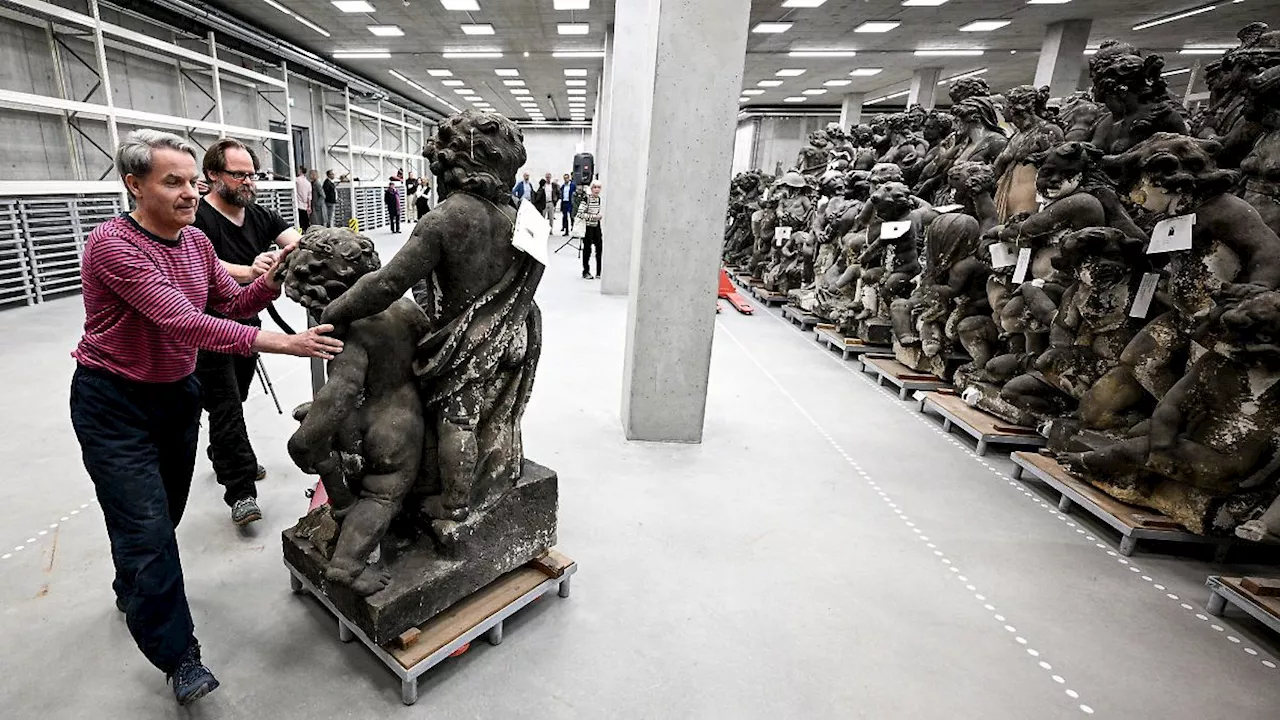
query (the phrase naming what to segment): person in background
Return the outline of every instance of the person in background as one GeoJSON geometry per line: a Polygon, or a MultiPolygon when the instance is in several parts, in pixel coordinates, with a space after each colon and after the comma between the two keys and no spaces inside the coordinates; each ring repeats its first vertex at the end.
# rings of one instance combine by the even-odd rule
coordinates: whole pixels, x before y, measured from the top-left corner
{"type": "Polygon", "coordinates": [[[397,168],[396,174],[394,176],[394,180],[399,181],[404,180],[404,173],[403,168],[397,168]]]}
{"type": "Polygon", "coordinates": [[[424,185],[415,201],[415,205],[416,219],[420,219],[430,211],[429,191],[429,187],[424,185]]]}
{"type": "Polygon", "coordinates": [[[541,179],[537,188],[534,192],[531,202],[538,212],[545,217],[546,213],[546,208],[548,201],[548,191],[546,179],[541,179]]]}
{"type": "Polygon", "coordinates": [[[571,231],[571,222],[574,212],[574,195],[576,191],[576,183],[574,183],[570,174],[565,174],[563,177],[564,182],[560,185],[559,194],[559,208],[562,215],[562,234],[567,237],[571,231]]]}
{"type": "Polygon", "coordinates": [[[557,206],[559,199],[560,189],[559,184],[554,181],[552,174],[548,172],[543,179],[540,189],[544,196],[543,207],[539,209],[548,222],[550,227],[554,227],[554,221],[557,210],[557,206]]]}
{"type": "Polygon", "coordinates": [[[270,332],[207,315],[201,309],[210,306],[232,317],[252,316],[281,293],[274,273],[288,252],[275,255],[248,286],[239,286],[218,260],[206,235],[193,225],[198,207],[196,150],[181,137],[151,129],[130,132],[116,151],[115,166],[137,209],[102,222],[87,237],[81,267],[85,322],[83,335],[72,355],[77,362],[70,389],[70,418],[105,521],[115,572],[113,591],[133,639],[148,660],[166,675],[179,705],[185,705],[216,689],[219,683],[203,662],[186,593],[175,531],[184,511],[193,475],[200,419],[200,384],[194,374],[198,349],[246,355],[256,351],[329,359],[342,350],[340,340],[324,336],[333,327],[321,325],[294,336],[270,332]]]}
{"type": "Polygon", "coordinates": [[[321,183],[319,171],[313,168],[308,172],[308,180],[311,186],[311,214],[312,224],[318,225],[322,227],[329,227],[325,220],[325,216],[324,212],[325,204],[323,187],[321,183]]]}
{"type": "Polygon", "coordinates": [[[324,201],[324,227],[333,227],[336,213],[337,200],[336,185],[334,181],[335,173],[332,169],[326,171],[326,177],[322,185],[322,189],[324,201]]]}
{"type": "Polygon", "coordinates": [[[409,197],[414,197],[418,191],[420,184],[418,179],[415,175],[414,171],[410,169],[406,181],[406,195],[409,197]]]}
{"type": "Polygon", "coordinates": [[[395,180],[392,178],[384,192],[384,203],[386,204],[391,231],[393,233],[400,233],[401,201],[395,180]]]}
{"type": "MultiPolygon", "coordinates": [[[[275,259],[275,250],[292,247],[301,237],[292,224],[277,212],[256,204],[255,172],[257,163],[249,148],[237,140],[227,138],[215,142],[204,155],[202,170],[211,190],[199,203],[193,223],[209,240],[222,266],[240,286],[253,283],[275,259]]],[[[234,524],[243,526],[263,518],[257,502],[256,481],[265,478],[266,471],[258,462],[242,412],[257,369],[257,356],[201,349],[197,357],[196,374],[202,389],[201,405],[209,415],[208,452],[217,481],[224,489],[224,499],[234,524]]],[[[237,320],[242,325],[260,329],[262,323],[255,314],[237,320]]],[[[205,311],[221,318],[214,307],[205,311]]]]}
{"type": "Polygon", "coordinates": [[[312,190],[310,182],[306,179],[306,170],[305,166],[299,166],[297,175],[295,179],[295,202],[298,218],[298,226],[303,232],[309,227],[312,197],[312,190]]]}
{"type": "Polygon", "coordinates": [[[518,205],[521,200],[532,200],[534,196],[534,187],[530,181],[528,172],[522,175],[522,180],[517,183],[512,190],[512,194],[518,205]]]}
{"type": "Polygon", "coordinates": [[[582,252],[583,274],[583,279],[598,279],[601,273],[602,244],[601,221],[602,217],[601,202],[601,184],[598,180],[591,183],[590,193],[579,210],[584,216],[586,221],[586,232],[583,242],[582,252]],[[595,276],[589,272],[589,261],[591,257],[593,247],[595,251],[595,276]]]}

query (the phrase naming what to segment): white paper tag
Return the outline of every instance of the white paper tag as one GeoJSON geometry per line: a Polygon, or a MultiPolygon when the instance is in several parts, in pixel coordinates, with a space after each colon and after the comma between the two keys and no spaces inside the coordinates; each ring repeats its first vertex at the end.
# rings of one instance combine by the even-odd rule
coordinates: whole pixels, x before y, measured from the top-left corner
{"type": "Polygon", "coordinates": [[[939,213],[949,213],[963,208],[963,205],[959,204],[951,204],[947,205],[937,206],[932,209],[939,213]]]}
{"type": "Polygon", "coordinates": [[[1026,279],[1030,268],[1032,252],[1030,248],[1023,248],[1019,251],[1017,263],[1012,281],[1018,284],[1023,283],[1026,279]]]}
{"type": "Polygon", "coordinates": [[[1043,210],[1048,201],[1041,194],[1037,193],[1035,196],[1035,200],[1037,204],[1037,211],[1043,210]]]}
{"type": "Polygon", "coordinates": [[[911,220],[884,222],[881,224],[880,237],[886,239],[895,239],[904,235],[911,227],[911,220]]]}
{"type": "Polygon", "coordinates": [[[1196,221],[1195,213],[1166,219],[1159,222],[1155,225],[1147,251],[1148,254],[1187,250],[1192,249],[1192,229],[1196,221]]]}
{"type": "Polygon", "coordinates": [[[528,254],[544,266],[548,264],[548,239],[550,231],[550,227],[547,221],[532,203],[523,199],[518,210],[512,242],[516,248],[528,254]]]}
{"type": "Polygon", "coordinates": [[[1016,263],[1016,259],[1012,251],[1012,246],[1006,243],[999,242],[989,245],[989,250],[992,260],[992,267],[996,269],[1012,266],[1016,263]]]}
{"type": "Polygon", "coordinates": [[[1159,277],[1159,273],[1144,273],[1143,277],[1129,313],[1129,317],[1140,318],[1146,318],[1157,288],[1159,277]]]}
{"type": "Polygon", "coordinates": [[[774,233],[775,245],[781,247],[785,242],[790,240],[793,228],[789,226],[776,226],[774,233]]]}

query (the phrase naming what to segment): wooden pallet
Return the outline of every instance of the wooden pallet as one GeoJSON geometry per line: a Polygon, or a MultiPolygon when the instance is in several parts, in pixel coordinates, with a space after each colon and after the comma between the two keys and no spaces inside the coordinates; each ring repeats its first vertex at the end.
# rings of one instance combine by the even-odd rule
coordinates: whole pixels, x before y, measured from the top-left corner
{"type": "Polygon", "coordinates": [[[948,383],[929,373],[922,373],[906,366],[892,357],[874,356],[863,355],[862,359],[863,371],[878,375],[878,385],[883,385],[887,382],[899,388],[899,398],[905,400],[909,392],[916,390],[932,390],[948,387],[948,383]]]}
{"type": "Polygon", "coordinates": [[[1024,470],[1061,493],[1058,509],[1067,514],[1073,506],[1078,506],[1119,532],[1122,537],[1118,552],[1126,557],[1133,554],[1140,540],[1153,540],[1172,543],[1215,546],[1215,561],[1223,562],[1235,539],[1202,536],[1189,532],[1174,520],[1152,509],[1134,506],[1118,500],[1073,476],[1055,459],[1039,453],[1016,451],[1010,456],[1015,464],[1014,478],[1021,479],[1024,470]]]}
{"type": "Polygon", "coordinates": [[[1034,428],[1025,427],[1008,424],[980,409],[970,406],[955,394],[934,391],[920,394],[918,408],[922,413],[932,409],[943,418],[943,429],[949,433],[956,426],[977,441],[976,454],[983,456],[990,444],[1013,445],[1038,448],[1046,445],[1046,439],[1038,434],[1034,428]]]}
{"type": "Polygon", "coordinates": [[[841,354],[842,358],[846,360],[852,355],[874,354],[878,356],[889,357],[892,353],[892,347],[867,344],[858,338],[847,337],[837,331],[834,325],[820,323],[815,326],[815,338],[819,344],[841,354]]]}
{"type": "Polygon", "coordinates": [[[768,306],[779,305],[783,304],[788,300],[788,296],[784,293],[780,293],[766,289],[763,285],[753,285],[750,289],[751,294],[758,300],[768,306]]]}
{"type": "Polygon", "coordinates": [[[820,322],[819,318],[799,308],[792,305],[784,305],[782,309],[782,316],[794,324],[800,327],[801,330],[807,332],[810,328],[814,327],[820,322]]]}
{"type": "Polygon", "coordinates": [[[1206,586],[1212,590],[1206,608],[1208,613],[1215,616],[1222,616],[1229,602],[1267,626],[1275,632],[1280,633],[1280,580],[1257,578],[1239,578],[1211,576],[1206,579],[1206,586]]]}
{"type": "Polygon", "coordinates": [[[422,625],[402,633],[397,640],[381,645],[374,643],[357,627],[349,623],[333,605],[307,578],[286,562],[294,593],[310,593],[337,617],[339,639],[344,643],[358,639],[401,680],[402,703],[412,705],[418,700],[418,677],[449,657],[465,652],[472,641],[482,636],[493,646],[502,643],[505,619],[535,600],[555,589],[562,598],[569,597],[571,576],[577,571],[576,563],[553,549],[536,560],[503,576],[447,609],[422,625]]]}

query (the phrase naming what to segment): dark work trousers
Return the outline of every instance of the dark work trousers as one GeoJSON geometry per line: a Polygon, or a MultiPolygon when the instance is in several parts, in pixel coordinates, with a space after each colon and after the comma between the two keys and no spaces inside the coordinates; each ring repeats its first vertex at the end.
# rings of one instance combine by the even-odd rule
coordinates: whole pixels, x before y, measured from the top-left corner
{"type": "Polygon", "coordinates": [[[388,205],[387,207],[389,220],[392,233],[400,233],[400,215],[399,208],[388,205]]]}
{"type": "Polygon", "coordinates": [[[562,235],[568,235],[571,231],[572,223],[572,219],[571,215],[572,211],[572,203],[568,202],[562,201],[560,205],[562,220],[562,235]]]}
{"type": "Polygon", "coordinates": [[[595,264],[596,276],[601,275],[602,236],[600,225],[589,225],[586,228],[586,233],[583,240],[582,251],[582,257],[583,275],[589,274],[589,263],[592,253],[593,246],[595,250],[595,264]]]}
{"type": "Polygon", "coordinates": [[[80,367],[73,375],[70,400],[71,420],[82,450],[83,459],[105,519],[116,575],[113,588],[124,605],[127,625],[137,645],[150,662],[165,673],[173,672],[194,638],[194,626],[186,596],[175,531],[183,513],[192,480],[200,419],[200,385],[194,375],[173,383],[154,384],[134,382],[105,371],[80,367]]]}
{"type": "Polygon", "coordinates": [[[257,498],[256,479],[258,462],[250,441],[243,413],[243,405],[253,381],[256,369],[256,356],[248,357],[203,351],[199,352],[196,373],[202,388],[201,404],[209,416],[209,455],[218,483],[224,487],[224,500],[229,507],[244,498],[257,498]]]}
{"type": "Polygon", "coordinates": [[[304,231],[310,227],[310,214],[307,210],[299,208],[297,211],[299,228],[304,231]]]}

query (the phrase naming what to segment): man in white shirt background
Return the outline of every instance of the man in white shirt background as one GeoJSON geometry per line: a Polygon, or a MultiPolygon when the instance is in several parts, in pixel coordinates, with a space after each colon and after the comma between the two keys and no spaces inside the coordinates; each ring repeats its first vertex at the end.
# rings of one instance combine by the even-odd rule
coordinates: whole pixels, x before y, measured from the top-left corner
{"type": "Polygon", "coordinates": [[[307,168],[299,165],[295,183],[295,205],[297,209],[299,227],[303,232],[309,227],[311,218],[313,189],[311,183],[307,177],[307,168]]]}

